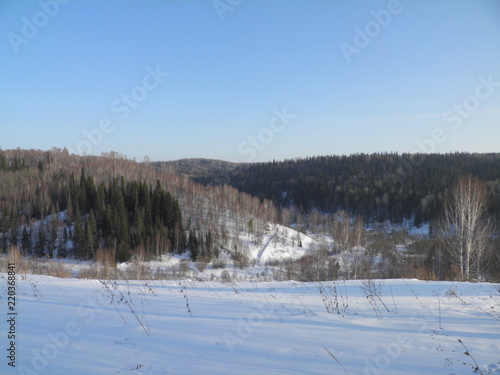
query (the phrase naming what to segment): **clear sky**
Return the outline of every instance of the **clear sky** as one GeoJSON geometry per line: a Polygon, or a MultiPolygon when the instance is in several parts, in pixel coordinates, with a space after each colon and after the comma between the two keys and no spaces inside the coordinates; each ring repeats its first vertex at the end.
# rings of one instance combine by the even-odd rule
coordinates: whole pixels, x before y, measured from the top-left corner
{"type": "Polygon", "coordinates": [[[116,151],[141,161],[147,154],[152,161],[199,157],[239,161],[261,161],[328,154],[433,151],[500,152],[500,2],[496,0],[404,0],[398,1],[308,0],[149,0],[77,0],[1,1],[0,6],[0,147],[47,149],[57,147],[88,154],[116,151]]]}

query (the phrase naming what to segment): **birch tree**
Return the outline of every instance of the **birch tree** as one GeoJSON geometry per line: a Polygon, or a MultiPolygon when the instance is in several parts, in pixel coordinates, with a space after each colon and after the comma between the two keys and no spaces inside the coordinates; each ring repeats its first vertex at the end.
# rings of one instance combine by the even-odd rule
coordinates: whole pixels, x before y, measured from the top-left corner
{"type": "Polygon", "coordinates": [[[457,266],[462,280],[470,280],[471,276],[471,267],[475,267],[477,277],[479,276],[481,260],[483,258],[489,240],[492,234],[491,226],[487,223],[485,216],[487,208],[487,193],[483,184],[476,178],[469,176],[460,178],[451,190],[448,198],[445,203],[443,217],[439,226],[439,231],[445,250],[451,258],[453,264],[457,266]]]}

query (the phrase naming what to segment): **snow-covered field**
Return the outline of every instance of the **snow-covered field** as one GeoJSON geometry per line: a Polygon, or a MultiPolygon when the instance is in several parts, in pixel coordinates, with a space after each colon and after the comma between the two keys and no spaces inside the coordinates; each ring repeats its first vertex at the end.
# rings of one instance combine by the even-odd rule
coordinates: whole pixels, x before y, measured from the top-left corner
{"type": "Polygon", "coordinates": [[[190,281],[110,281],[63,279],[45,276],[18,275],[16,295],[15,344],[16,369],[8,366],[8,317],[7,274],[1,274],[0,346],[3,354],[0,364],[0,374],[149,374],[154,375],[177,374],[368,374],[473,374],[477,363],[483,374],[500,373],[500,294],[498,286],[486,283],[478,284],[408,280],[375,281],[371,284],[360,281],[342,281],[317,283],[277,282],[230,283],[190,281]]]}

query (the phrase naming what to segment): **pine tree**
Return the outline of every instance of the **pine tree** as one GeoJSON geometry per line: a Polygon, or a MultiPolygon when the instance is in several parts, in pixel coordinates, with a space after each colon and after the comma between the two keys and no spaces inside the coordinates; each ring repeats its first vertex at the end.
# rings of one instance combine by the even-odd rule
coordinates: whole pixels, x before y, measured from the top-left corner
{"type": "Polygon", "coordinates": [[[39,257],[44,257],[45,255],[45,251],[47,242],[46,237],[45,230],[45,226],[42,224],[38,229],[36,245],[35,246],[35,255],[39,257]]]}
{"type": "Polygon", "coordinates": [[[297,233],[297,245],[298,247],[302,247],[302,243],[300,233],[299,231],[295,232],[297,233]]]}
{"type": "Polygon", "coordinates": [[[252,235],[255,231],[254,222],[252,217],[249,221],[248,219],[247,226],[249,235],[252,235]]]}
{"type": "Polygon", "coordinates": [[[87,201],[86,184],[85,171],[85,167],[82,167],[81,172],[80,180],[80,184],[78,190],[78,201],[79,207],[83,215],[87,212],[87,201]]]}
{"type": "Polygon", "coordinates": [[[58,229],[57,225],[56,220],[52,219],[50,224],[50,235],[48,241],[48,256],[53,259],[54,253],[56,249],[58,234],[57,229],[58,229]]]}
{"type": "Polygon", "coordinates": [[[75,254],[77,258],[83,258],[85,253],[86,245],[85,229],[83,224],[80,212],[79,206],[78,202],[75,208],[75,212],[74,231],[73,242],[75,254]]]}
{"type": "Polygon", "coordinates": [[[22,234],[21,245],[21,249],[23,253],[23,255],[26,255],[31,253],[31,248],[30,233],[26,226],[24,226],[23,229],[22,234]]]}
{"type": "Polygon", "coordinates": [[[91,208],[89,218],[86,225],[86,230],[87,254],[87,258],[89,259],[93,258],[95,254],[95,250],[97,249],[97,224],[95,218],[94,212],[91,208]]]}
{"type": "Polygon", "coordinates": [[[85,185],[85,190],[86,202],[87,206],[86,211],[87,211],[91,208],[96,208],[97,202],[97,193],[96,188],[93,177],[92,176],[88,176],[85,185]]]}
{"type": "Polygon", "coordinates": [[[68,225],[72,223],[75,218],[74,216],[73,207],[73,202],[71,201],[71,197],[69,193],[66,196],[66,218],[65,223],[68,225]]]}
{"type": "Polygon", "coordinates": [[[11,246],[16,246],[18,245],[18,241],[17,230],[13,224],[11,227],[11,232],[10,230],[11,235],[10,242],[11,246]]]}
{"type": "Polygon", "coordinates": [[[143,209],[139,208],[138,201],[134,210],[134,225],[133,230],[131,234],[131,246],[134,248],[138,246],[142,242],[145,240],[145,231],[143,213],[143,209]]]}
{"type": "Polygon", "coordinates": [[[191,253],[191,257],[193,261],[197,260],[199,248],[199,244],[198,239],[194,230],[190,229],[189,233],[188,246],[191,253]]]}
{"type": "Polygon", "coordinates": [[[57,253],[57,257],[60,259],[66,258],[67,256],[67,247],[69,238],[68,229],[69,228],[65,227],[63,233],[63,239],[59,247],[58,245],[57,253]]]}
{"type": "Polygon", "coordinates": [[[140,200],[142,205],[144,208],[144,221],[145,233],[147,237],[151,237],[153,228],[153,218],[151,198],[151,194],[149,186],[144,182],[143,187],[141,191],[142,199],[140,200]]]}
{"type": "Polygon", "coordinates": [[[206,251],[208,256],[211,257],[213,256],[212,252],[213,248],[213,240],[211,231],[210,228],[206,237],[205,244],[206,251]]]}

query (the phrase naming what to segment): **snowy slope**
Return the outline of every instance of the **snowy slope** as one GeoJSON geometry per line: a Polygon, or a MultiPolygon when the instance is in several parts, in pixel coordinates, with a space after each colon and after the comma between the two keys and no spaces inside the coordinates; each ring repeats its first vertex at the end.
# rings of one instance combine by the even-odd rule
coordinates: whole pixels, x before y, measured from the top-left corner
{"type": "MultiPolygon", "coordinates": [[[[282,282],[229,284],[186,281],[131,281],[105,282],[26,275],[25,280],[19,276],[17,294],[17,353],[15,370],[7,366],[5,357],[0,364],[0,374],[143,374],[154,375],[177,374],[355,374],[472,374],[475,359],[484,373],[500,373],[500,292],[489,284],[477,284],[407,280],[389,280],[371,285],[379,289],[380,300],[375,296],[367,298],[367,285],[360,281],[313,283],[282,282]],[[465,349],[457,339],[461,339],[470,355],[464,355],[465,349]]],[[[0,282],[2,320],[7,320],[7,281],[4,273],[0,282]]],[[[6,323],[2,323],[0,341],[4,354],[7,347],[6,323]]]]}
{"type": "Polygon", "coordinates": [[[303,256],[309,250],[311,250],[316,242],[313,238],[297,231],[291,228],[276,224],[274,225],[269,224],[269,229],[264,235],[261,243],[257,245],[251,241],[251,236],[240,235],[240,239],[244,241],[249,248],[249,255],[251,259],[256,259],[263,262],[270,260],[297,259],[303,256]],[[300,238],[300,247],[297,239],[300,238]]]}

